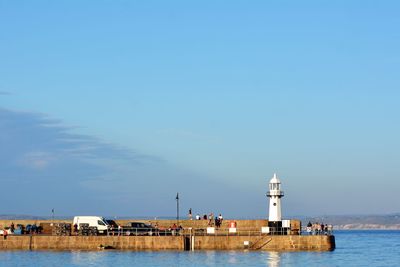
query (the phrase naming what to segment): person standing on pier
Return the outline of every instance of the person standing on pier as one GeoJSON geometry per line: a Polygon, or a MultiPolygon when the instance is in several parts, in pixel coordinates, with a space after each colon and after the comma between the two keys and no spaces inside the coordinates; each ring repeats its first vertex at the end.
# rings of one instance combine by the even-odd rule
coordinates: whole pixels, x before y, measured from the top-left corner
{"type": "Polygon", "coordinates": [[[215,220],[215,225],[218,229],[219,227],[219,219],[216,215],[215,220]]]}
{"type": "Polygon", "coordinates": [[[213,226],[214,215],[212,211],[209,215],[209,219],[208,217],[209,221],[208,224],[209,226],[213,226]]]}
{"type": "Polygon", "coordinates": [[[122,227],[119,223],[118,226],[118,236],[122,235],[122,227]]]}
{"type": "Polygon", "coordinates": [[[76,222],[73,226],[75,236],[76,235],[78,235],[78,226],[76,222]]]}
{"type": "Polygon", "coordinates": [[[192,210],[190,207],[189,211],[188,216],[191,221],[192,219],[192,210]]]}
{"type": "Polygon", "coordinates": [[[222,225],[223,219],[221,212],[218,217],[219,221],[219,224],[222,225]]]}
{"type": "Polygon", "coordinates": [[[312,225],[310,221],[309,222],[307,225],[307,226],[306,230],[309,235],[313,234],[312,233],[312,225]]]}
{"type": "Polygon", "coordinates": [[[3,231],[3,235],[5,241],[7,238],[8,232],[4,227],[3,231]]]}

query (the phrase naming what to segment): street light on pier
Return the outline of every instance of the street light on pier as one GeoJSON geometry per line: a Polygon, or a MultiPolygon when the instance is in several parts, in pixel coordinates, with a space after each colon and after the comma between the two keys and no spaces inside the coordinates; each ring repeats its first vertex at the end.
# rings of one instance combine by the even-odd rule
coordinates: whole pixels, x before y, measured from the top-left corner
{"type": "Polygon", "coordinates": [[[179,194],[178,192],[176,196],[177,206],[177,217],[176,215],[177,223],[177,228],[179,224],[179,194]]]}

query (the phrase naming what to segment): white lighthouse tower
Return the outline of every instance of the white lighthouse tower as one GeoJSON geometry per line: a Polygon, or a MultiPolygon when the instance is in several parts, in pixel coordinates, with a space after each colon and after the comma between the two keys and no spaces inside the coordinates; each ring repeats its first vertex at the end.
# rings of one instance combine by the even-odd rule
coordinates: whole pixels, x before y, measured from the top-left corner
{"type": "Polygon", "coordinates": [[[270,226],[274,226],[276,227],[281,223],[277,223],[282,221],[281,208],[281,199],[284,195],[284,193],[281,189],[281,183],[279,179],[277,177],[275,172],[274,175],[269,184],[269,190],[267,193],[267,197],[271,198],[270,199],[269,208],[269,222],[270,226]]]}

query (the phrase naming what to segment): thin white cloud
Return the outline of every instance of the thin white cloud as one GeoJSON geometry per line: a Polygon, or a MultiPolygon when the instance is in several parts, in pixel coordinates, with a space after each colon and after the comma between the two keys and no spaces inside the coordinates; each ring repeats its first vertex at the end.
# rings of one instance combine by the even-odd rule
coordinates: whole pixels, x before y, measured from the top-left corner
{"type": "Polygon", "coordinates": [[[56,163],[60,163],[60,166],[72,160],[82,162],[87,160],[94,161],[108,160],[109,159],[125,161],[132,165],[139,164],[150,161],[159,162],[158,158],[133,151],[133,150],[102,141],[97,138],[92,136],[73,133],[69,127],[63,125],[62,121],[48,118],[48,116],[42,114],[27,112],[12,111],[0,108],[0,144],[2,148],[0,151],[0,158],[13,162],[21,167],[24,166],[31,169],[38,170],[42,170],[47,169],[56,163]]]}

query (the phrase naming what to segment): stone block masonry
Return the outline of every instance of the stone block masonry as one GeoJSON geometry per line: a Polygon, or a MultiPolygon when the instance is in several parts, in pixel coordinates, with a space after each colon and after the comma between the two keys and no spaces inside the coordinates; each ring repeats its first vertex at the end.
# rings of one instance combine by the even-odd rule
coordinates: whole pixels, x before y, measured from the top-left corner
{"type": "MultiPolygon", "coordinates": [[[[26,235],[24,236],[8,236],[6,240],[0,239],[0,250],[15,250],[13,249],[28,250],[94,250],[104,247],[111,247],[116,249],[135,250],[185,250],[185,239],[190,238],[186,236],[60,236],[26,235]]],[[[335,241],[334,236],[300,236],[296,235],[282,236],[271,236],[267,235],[259,236],[194,236],[194,250],[242,250],[246,249],[253,250],[284,251],[299,251],[303,250],[316,251],[329,251],[335,249],[335,241]]],[[[190,244],[187,249],[191,248],[190,244]]]]}

